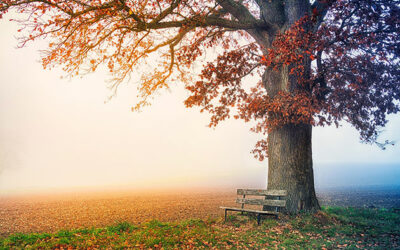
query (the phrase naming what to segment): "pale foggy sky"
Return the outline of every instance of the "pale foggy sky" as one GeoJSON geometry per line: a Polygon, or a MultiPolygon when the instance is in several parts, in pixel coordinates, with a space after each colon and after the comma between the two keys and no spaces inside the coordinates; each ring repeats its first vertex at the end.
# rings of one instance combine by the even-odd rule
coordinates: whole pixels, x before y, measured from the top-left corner
{"type": "MultiPolygon", "coordinates": [[[[23,49],[16,49],[16,24],[8,22],[8,16],[0,22],[0,181],[0,194],[15,191],[49,190],[61,188],[94,186],[155,188],[160,187],[265,187],[267,162],[259,162],[249,153],[260,136],[249,131],[249,124],[233,120],[223,123],[215,129],[208,128],[208,115],[199,113],[198,109],[186,109],[183,104],[186,94],[179,82],[169,91],[165,91],[154,100],[152,106],[146,108],[140,113],[134,113],[129,110],[135,104],[136,88],[133,84],[121,86],[117,96],[107,103],[103,103],[111,93],[106,87],[106,80],[110,78],[106,73],[99,71],[87,76],[70,80],[60,79],[63,72],[59,69],[43,70],[38,50],[46,48],[44,43],[35,43],[23,49]]],[[[315,128],[313,135],[313,152],[316,175],[316,183],[323,186],[326,182],[332,186],[336,184],[381,184],[372,182],[377,172],[381,174],[381,183],[400,184],[393,176],[400,176],[400,116],[393,116],[382,136],[382,140],[387,138],[399,141],[396,145],[384,151],[375,146],[360,144],[357,132],[346,125],[341,128],[315,128]],[[385,168],[383,172],[377,166],[391,164],[398,167],[385,168]],[[364,171],[359,165],[368,164],[364,171]],[[364,177],[360,179],[360,171],[364,177]]]]}

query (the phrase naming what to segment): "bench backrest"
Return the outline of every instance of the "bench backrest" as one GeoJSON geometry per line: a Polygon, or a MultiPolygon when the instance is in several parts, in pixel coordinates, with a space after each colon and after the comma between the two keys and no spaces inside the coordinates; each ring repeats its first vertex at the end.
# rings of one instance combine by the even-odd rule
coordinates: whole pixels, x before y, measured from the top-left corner
{"type": "Polygon", "coordinates": [[[285,190],[272,190],[252,189],[237,189],[237,195],[241,195],[243,197],[241,198],[237,198],[236,201],[237,203],[242,204],[243,209],[245,204],[254,205],[268,206],[273,207],[285,207],[286,205],[286,200],[281,199],[286,196],[287,196],[287,191],[285,190]],[[250,198],[246,198],[246,196],[263,196],[263,198],[262,199],[250,198]]]}

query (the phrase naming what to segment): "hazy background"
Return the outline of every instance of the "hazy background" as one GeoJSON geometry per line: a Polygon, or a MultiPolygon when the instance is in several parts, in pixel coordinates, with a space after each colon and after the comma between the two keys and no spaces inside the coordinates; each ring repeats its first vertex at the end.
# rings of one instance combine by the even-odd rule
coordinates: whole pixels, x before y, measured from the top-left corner
{"type": "MultiPolygon", "coordinates": [[[[50,71],[42,69],[38,50],[46,48],[44,43],[35,43],[24,49],[15,49],[17,42],[14,37],[17,29],[14,23],[10,23],[7,16],[0,24],[0,193],[35,191],[44,190],[48,191],[74,187],[140,188],[189,187],[249,187],[264,188],[266,184],[267,162],[259,162],[249,153],[260,136],[249,131],[249,124],[233,120],[221,124],[215,129],[208,128],[208,115],[199,113],[198,109],[186,109],[183,104],[186,94],[181,85],[177,84],[154,100],[153,104],[140,113],[131,113],[130,108],[135,104],[136,88],[133,84],[120,86],[118,95],[106,104],[104,102],[111,93],[106,87],[107,74],[99,71],[85,77],[70,80],[60,79],[63,72],[58,69],[50,71]]],[[[388,139],[397,141],[396,145],[383,151],[376,146],[360,144],[357,132],[347,124],[339,129],[333,127],[313,129],[313,153],[317,188],[345,186],[374,185],[400,185],[400,116],[390,116],[390,121],[381,136],[382,141],[388,139]]]]}

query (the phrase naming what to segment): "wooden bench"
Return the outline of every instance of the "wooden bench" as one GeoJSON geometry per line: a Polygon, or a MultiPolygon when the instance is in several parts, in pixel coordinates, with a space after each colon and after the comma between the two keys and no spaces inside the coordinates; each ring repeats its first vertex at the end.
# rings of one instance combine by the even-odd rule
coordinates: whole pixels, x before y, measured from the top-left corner
{"type": "Polygon", "coordinates": [[[250,189],[237,189],[237,194],[243,197],[236,199],[236,203],[241,204],[241,208],[233,207],[219,207],[225,210],[225,222],[227,217],[227,211],[232,211],[241,212],[252,213],[256,214],[257,218],[257,224],[260,225],[261,215],[273,215],[278,217],[280,209],[286,206],[286,200],[282,199],[283,197],[287,196],[287,190],[272,190],[250,189]],[[259,210],[244,208],[244,204],[253,205],[258,205],[263,207],[259,210]],[[263,199],[250,198],[246,198],[246,196],[263,196],[263,199]]]}

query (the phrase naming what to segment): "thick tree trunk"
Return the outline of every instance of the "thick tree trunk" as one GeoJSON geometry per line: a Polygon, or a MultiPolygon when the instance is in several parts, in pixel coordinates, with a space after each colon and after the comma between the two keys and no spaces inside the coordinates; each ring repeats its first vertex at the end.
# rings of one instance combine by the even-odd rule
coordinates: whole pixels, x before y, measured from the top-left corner
{"type": "MultiPolygon", "coordinates": [[[[312,126],[308,124],[286,124],[286,125],[274,128],[271,131],[268,135],[268,189],[282,189],[288,191],[286,210],[289,213],[298,213],[302,211],[313,212],[319,210],[320,208],[315,192],[312,157],[312,126]]],[[[289,75],[287,67],[284,67],[279,71],[267,69],[263,78],[264,85],[267,90],[269,96],[273,97],[280,91],[292,93],[299,87],[297,79],[289,75]]],[[[268,116],[273,117],[280,114],[269,113],[268,116]]]]}
{"type": "MultiPolygon", "coordinates": [[[[312,126],[307,124],[288,124],[274,128],[268,135],[268,189],[283,189],[288,191],[287,204],[286,208],[288,213],[297,213],[301,211],[315,211],[320,209],[315,193],[314,184],[311,137],[312,133],[312,126]]],[[[276,30],[272,29],[267,31],[259,30],[259,34],[263,35],[265,39],[260,39],[259,36],[255,36],[256,41],[265,49],[264,54],[268,54],[267,49],[271,47],[272,43],[278,32],[283,32],[289,28],[298,20],[310,12],[310,0],[258,0],[261,8],[261,18],[268,22],[273,23],[276,30]]],[[[303,91],[307,91],[299,82],[296,76],[289,74],[291,66],[283,66],[278,70],[274,70],[267,68],[263,76],[263,84],[267,91],[269,97],[273,98],[279,91],[295,94],[296,90],[302,89],[303,91]]],[[[310,60],[304,59],[304,65],[305,69],[303,77],[307,77],[310,73],[311,65],[310,60]]],[[[279,119],[279,114],[269,113],[267,117],[279,119]]]]}
{"type": "Polygon", "coordinates": [[[269,149],[268,150],[268,189],[283,189],[288,191],[286,207],[287,212],[292,213],[297,213],[301,211],[315,211],[320,208],[315,194],[312,155],[312,146],[311,139],[312,129],[311,125],[294,125],[290,124],[279,128],[274,129],[268,136],[269,149]]]}

